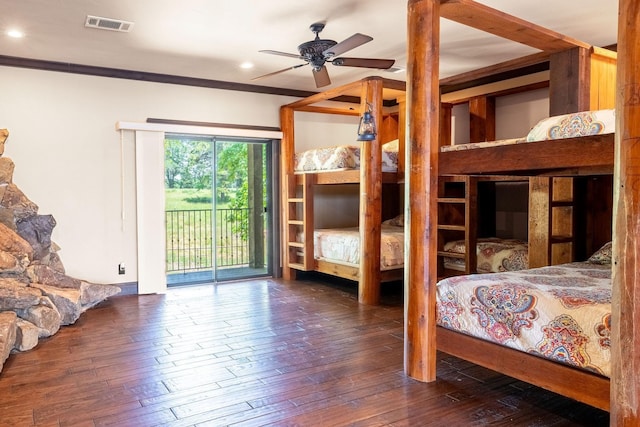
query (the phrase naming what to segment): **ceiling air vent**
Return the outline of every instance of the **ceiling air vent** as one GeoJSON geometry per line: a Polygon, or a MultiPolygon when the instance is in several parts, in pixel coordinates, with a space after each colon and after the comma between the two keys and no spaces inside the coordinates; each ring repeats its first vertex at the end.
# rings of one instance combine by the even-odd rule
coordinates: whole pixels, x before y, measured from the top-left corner
{"type": "Polygon", "coordinates": [[[85,27],[108,30],[113,31],[126,32],[130,31],[134,23],[132,22],[108,18],[94,16],[88,15],[85,22],[85,27]]]}

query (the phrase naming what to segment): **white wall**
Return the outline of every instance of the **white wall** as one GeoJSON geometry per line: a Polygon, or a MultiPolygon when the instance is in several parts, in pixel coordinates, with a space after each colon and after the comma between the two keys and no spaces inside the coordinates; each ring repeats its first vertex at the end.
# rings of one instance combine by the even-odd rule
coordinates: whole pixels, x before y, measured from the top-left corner
{"type": "Polygon", "coordinates": [[[548,89],[541,89],[533,91],[529,91],[512,95],[500,97],[496,98],[496,140],[524,137],[538,121],[549,116],[549,106],[548,89]]]}
{"type": "MultiPolygon", "coordinates": [[[[549,116],[549,108],[548,89],[539,89],[496,98],[496,140],[524,137],[539,120],[549,116]]],[[[461,144],[469,142],[469,111],[468,104],[464,103],[453,106],[452,112],[452,141],[456,144],[461,144]]]]}
{"type": "Polygon", "coordinates": [[[124,133],[124,163],[121,162],[120,135],[114,128],[117,121],[144,122],[148,118],[158,118],[279,127],[279,107],[295,98],[79,75],[6,67],[0,67],[0,127],[10,131],[4,154],[15,162],[14,183],[38,206],[40,214],[52,214],[57,222],[52,238],[61,248],[59,254],[70,276],[99,283],[124,283],[137,281],[134,148],[132,132],[124,133]],[[124,261],[128,270],[125,275],[117,275],[117,264],[124,261]],[[124,175],[124,193],[121,189],[121,171],[124,175]],[[125,219],[121,219],[123,203],[125,219]]]}

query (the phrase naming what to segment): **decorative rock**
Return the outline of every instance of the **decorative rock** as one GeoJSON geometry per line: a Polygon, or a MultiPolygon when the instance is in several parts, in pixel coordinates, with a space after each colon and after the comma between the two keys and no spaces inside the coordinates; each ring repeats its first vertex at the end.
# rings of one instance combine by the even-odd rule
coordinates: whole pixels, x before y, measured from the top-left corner
{"type": "MultiPolygon", "coordinates": [[[[65,274],[65,268],[59,256],[56,252],[51,252],[46,256],[40,260],[41,264],[45,265],[54,270],[62,274],[65,274]]],[[[53,244],[52,247],[53,250],[53,244]]]]}
{"type": "Polygon", "coordinates": [[[17,318],[15,312],[0,312],[0,373],[4,363],[9,356],[14,346],[16,339],[17,318]]]}
{"type": "Polygon", "coordinates": [[[29,350],[38,344],[38,339],[54,335],[62,326],[74,323],[83,311],[122,291],[119,287],[111,285],[100,285],[86,282],[67,276],[61,260],[57,253],[59,247],[50,238],[57,221],[50,215],[39,215],[37,205],[28,199],[13,182],[14,163],[11,159],[2,157],[8,133],[7,129],[0,129],[0,369],[11,351],[17,352],[29,350]]]}
{"type": "Polygon", "coordinates": [[[30,350],[35,347],[38,343],[39,339],[39,328],[30,322],[24,320],[18,317],[17,322],[16,338],[15,342],[13,352],[19,351],[20,352],[30,350]]]}
{"type": "Polygon", "coordinates": [[[17,231],[16,225],[16,219],[13,210],[4,208],[0,206],[0,222],[9,228],[14,231],[17,231]]]}
{"type": "Polygon", "coordinates": [[[46,265],[36,264],[32,264],[26,269],[26,273],[31,282],[54,286],[60,288],[80,289],[82,281],[77,279],[72,278],[64,274],[57,271],[46,265]]]}
{"type": "Polygon", "coordinates": [[[14,169],[15,167],[14,162],[10,158],[2,157],[0,160],[0,184],[8,184],[12,183],[14,169]]]}
{"type": "Polygon", "coordinates": [[[30,286],[41,290],[52,302],[58,310],[61,316],[61,325],[69,325],[75,323],[75,322],[83,311],[80,301],[81,297],[79,289],[62,288],[36,283],[32,283],[30,286]]]}
{"type": "Polygon", "coordinates": [[[18,258],[12,254],[4,251],[0,251],[0,272],[4,274],[12,274],[10,275],[20,274],[24,273],[26,268],[29,264],[29,259],[26,254],[22,255],[18,258]]]}
{"type": "Polygon", "coordinates": [[[11,159],[7,157],[0,157],[0,184],[10,184],[13,180],[13,170],[15,169],[15,165],[11,159]]]}
{"type": "Polygon", "coordinates": [[[33,250],[28,242],[17,234],[16,232],[0,222],[0,250],[16,255],[27,255],[29,259],[33,259],[33,250]]]}
{"type": "Polygon", "coordinates": [[[42,292],[37,289],[29,287],[25,284],[15,279],[5,278],[0,278],[0,311],[27,309],[31,307],[42,303],[42,292]]]}
{"type": "Polygon", "coordinates": [[[51,246],[51,234],[56,222],[52,215],[34,215],[27,218],[17,221],[16,225],[18,234],[30,244],[33,249],[33,260],[39,260],[49,254],[51,246]]]}
{"type": "Polygon", "coordinates": [[[21,190],[14,184],[8,184],[5,186],[0,187],[0,206],[12,209],[17,220],[20,220],[36,214],[38,210],[38,206],[27,198],[21,190]]]}
{"type": "Polygon", "coordinates": [[[9,133],[7,129],[0,129],[0,155],[1,157],[4,152],[4,148],[5,142],[8,137],[9,133]]]}
{"type": "Polygon", "coordinates": [[[16,314],[21,318],[30,322],[39,328],[39,337],[42,338],[48,337],[54,335],[60,328],[62,319],[60,314],[56,307],[48,298],[44,297],[42,305],[34,306],[24,310],[16,310],[16,314]]]}
{"type": "Polygon", "coordinates": [[[121,290],[118,286],[110,285],[95,284],[82,281],[80,289],[81,293],[81,300],[80,300],[83,312],[108,298],[121,292],[121,290]]]}

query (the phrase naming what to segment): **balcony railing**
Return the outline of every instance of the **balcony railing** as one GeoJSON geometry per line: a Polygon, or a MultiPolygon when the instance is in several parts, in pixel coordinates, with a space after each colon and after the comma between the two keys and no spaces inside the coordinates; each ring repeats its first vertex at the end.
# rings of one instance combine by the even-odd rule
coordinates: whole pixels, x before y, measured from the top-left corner
{"type": "MultiPolygon", "coordinates": [[[[214,252],[213,245],[214,234],[212,228],[212,210],[181,210],[179,211],[166,211],[166,269],[167,273],[174,272],[196,271],[214,268],[213,256],[214,252]]],[[[215,267],[220,268],[249,265],[250,258],[248,229],[250,209],[216,209],[215,250],[216,260],[215,267]]]]}

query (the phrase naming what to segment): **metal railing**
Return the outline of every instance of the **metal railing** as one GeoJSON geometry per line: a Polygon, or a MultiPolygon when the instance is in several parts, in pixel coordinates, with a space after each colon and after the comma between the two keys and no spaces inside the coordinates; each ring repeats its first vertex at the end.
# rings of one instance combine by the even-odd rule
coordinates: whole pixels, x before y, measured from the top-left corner
{"type": "MultiPolygon", "coordinates": [[[[214,268],[213,249],[212,210],[181,210],[179,211],[166,211],[166,273],[174,272],[196,271],[214,268]]],[[[249,249],[248,228],[250,209],[216,209],[215,251],[216,257],[216,268],[248,265],[250,256],[249,249]]]]}

